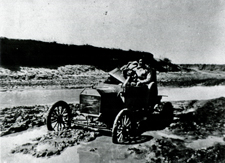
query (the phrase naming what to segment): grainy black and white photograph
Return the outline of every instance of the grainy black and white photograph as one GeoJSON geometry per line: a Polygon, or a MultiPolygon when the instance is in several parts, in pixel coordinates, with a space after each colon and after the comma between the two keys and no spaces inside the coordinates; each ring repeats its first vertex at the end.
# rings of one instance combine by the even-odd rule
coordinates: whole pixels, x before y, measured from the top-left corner
{"type": "Polygon", "coordinates": [[[225,163],[225,0],[82,0],[0,0],[0,162],[5,163],[151,163],[225,163]]]}

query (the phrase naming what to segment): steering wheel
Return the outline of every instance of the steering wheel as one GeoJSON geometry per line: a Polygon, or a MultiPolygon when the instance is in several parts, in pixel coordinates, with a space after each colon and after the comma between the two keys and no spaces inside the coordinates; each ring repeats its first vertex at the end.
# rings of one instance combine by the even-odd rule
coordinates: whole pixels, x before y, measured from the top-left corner
{"type": "Polygon", "coordinates": [[[135,82],[136,83],[138,78],[136,72],[134,70],[130,69],[125,69],[123,72],[123,74],[126,80],[128,77],[129,79],[130,84],[131,82],[135,82]]]}

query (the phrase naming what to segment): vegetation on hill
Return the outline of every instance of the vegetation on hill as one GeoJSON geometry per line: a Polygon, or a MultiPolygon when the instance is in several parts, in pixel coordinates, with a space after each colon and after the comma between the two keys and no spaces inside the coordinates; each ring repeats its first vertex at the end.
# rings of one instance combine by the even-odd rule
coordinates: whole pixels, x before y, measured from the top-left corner
{"type": "Polygon", "coordinates": [[[195,70],[199,70],[214,71],[225,71],[225,64],[180,64],[179,66],[183,68],[181,69],[192,70],[190,69],[195,70]]]}
{"type": "Polygon", "coordinates": [[[118,49],[111,49],[94,47],[89,45],[83,45],[83,46],[59,44],[55,42],[50,43],[30,40],[19,40],[3,38],[0,38],[1,48],[1,53],[0,86],[3,88],[11,88],[19,86],[59,86],[64,88],[67,87],[81,87],[95,84],[108,77],[107,72],[128,63],[127,61],[136,60],[144,56],[149,62],[158,72],[158,82],[160,86],[184,86],[207,85],[218,85],[225,84],[225,65],[205,64],[174,64],[169,58],[159,59],[154,59],[152,54],[150,53],[134,51],[126,51],[118,49]]]}
{"type": "Polygon", "coordinates": [[[126,63],[131,60],[137,60],[141,56],[145,56],[149,61],[152,57],[151,53],[132,51],[133,50],[126,51],[118,49],[112,49],[95,47],[88,45],[81,45],[83,46],[73,45],[59,44],[55,42],[45,42],[30,40],[18,40],[14,39],[0,38],[1,50],[1,65],[6,68],[15,69],[21,66],[28,67],[42,67],[55,68],[64,65],[73,64],[78,64],[93,65],[98,67],[106,71],[111,69],[119,65],[122,65],[126,63]]]}

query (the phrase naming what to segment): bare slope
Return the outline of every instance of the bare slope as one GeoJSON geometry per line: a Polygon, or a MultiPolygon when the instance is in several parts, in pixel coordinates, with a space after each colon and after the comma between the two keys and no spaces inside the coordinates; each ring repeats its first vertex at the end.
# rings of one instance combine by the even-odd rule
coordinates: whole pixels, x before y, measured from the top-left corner
{"type": "MultiPolygon", "coordinates": [[[[93,85],[105,80],[108,76],[107,72],[90,65],[67,65],[65,66],[61,66],[54,69],[44,68],[25,67],[21,67],[17,70],[11,70],[3,68],[0,68],[0,85],[3,90],[12,89],[19,87],[35,87],[39,86],[44,87],[50,87],[55,86],[61,88],[72,88],[85,87],[93,85]]],[[[215,70],[217,71],[201,70],[194,68],[192,68],[187,71],[183,69],[179,71],[159,72],[157,76],[158,80],[158,86],[169,86],[178,87],[189,86],[204,85],[208,86],[221,85],[225,85],[225,71],[215,70]]]]}

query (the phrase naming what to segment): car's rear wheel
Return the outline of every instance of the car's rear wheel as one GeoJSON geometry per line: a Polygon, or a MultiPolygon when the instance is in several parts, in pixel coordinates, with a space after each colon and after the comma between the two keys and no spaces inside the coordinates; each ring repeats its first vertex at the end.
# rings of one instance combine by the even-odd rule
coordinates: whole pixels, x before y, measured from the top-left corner
{"type": "Polygon", "coordinates": [[[114,121],[112,132],[112,139],[113,143],[125,143],[130,141],[132,136],[133,131],[133,124],[131,114],[127,109],[124,109],[119,112],[114,121]]]}
{"type": "Polygon", "coordinates": [[[171,102],[168,102],[164,103],[161,113],[160,113],[164,121],[168,123],[168,124],[172,122],[173,121],[174,113],[174,109],[171,102]]]}
{"type": "Polygon", "coordinates": [[[63,130],[67,128],[70,128],[71,124],[71,110],[66,102],[62,101],[58,101],[52,106],[48,113],[47,118],[47,126],[48,130],[52,131],[54,130],[58,131],[63,130]]]}

